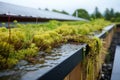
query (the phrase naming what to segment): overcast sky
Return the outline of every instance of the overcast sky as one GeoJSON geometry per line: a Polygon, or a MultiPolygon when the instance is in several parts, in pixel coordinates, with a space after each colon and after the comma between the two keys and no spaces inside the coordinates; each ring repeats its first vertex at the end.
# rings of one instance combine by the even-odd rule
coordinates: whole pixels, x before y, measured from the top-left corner
{"type": "Polygon", "coordinates": [[[43,9],[47,8],[51,10],[54,9],[60,10],[64,10],[70,13],[71,15],[74,11],[75,10],[79,8],[81,8],[85,9],[90,13],[94,12],[95,7],[97,6],[99,8],[99,12],[100,11],[103,13],[106,8],[107,8],[111,9],[112,7],[115,11],[119,11],[120,13],[120,0],[0,0],[0,1],[5,2],[11,3],[24,6],[36,8],[38,9],[39,8],[43,9]]]}

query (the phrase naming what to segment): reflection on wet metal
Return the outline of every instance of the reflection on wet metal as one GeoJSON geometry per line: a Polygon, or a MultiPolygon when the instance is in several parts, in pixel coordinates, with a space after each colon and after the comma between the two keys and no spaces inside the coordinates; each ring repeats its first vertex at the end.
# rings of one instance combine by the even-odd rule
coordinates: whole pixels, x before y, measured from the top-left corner
{"type": "Polygon", "coordinates": [[[112,73],[111,80],[120,80],[120,46],[117,46],[116,49],[114,61],[112,73]]]}
{"type": "MultiPolygon", "coordinates": [[[[65,44],[59,47],[60,48],[55,48],[52,50],[52,54],[50,55],[45,56],[45,63],[41,64],[34,64],[20,65],[20,62],[18,65],[20,66],[17,66],[14,68],[13,69],[0,71],[0,80],[35,80],[39,77],[46,73],[47,72],[51,69],[55,67],[55,66],[59,64],[66,59],[72,55],[77,51],[81,49],[81,48],[85,46],[80,44],[79,45],[73,44],[65,44]]],[[[22,61],[21,63],[22,63],[26,61],[22,61]]]]}

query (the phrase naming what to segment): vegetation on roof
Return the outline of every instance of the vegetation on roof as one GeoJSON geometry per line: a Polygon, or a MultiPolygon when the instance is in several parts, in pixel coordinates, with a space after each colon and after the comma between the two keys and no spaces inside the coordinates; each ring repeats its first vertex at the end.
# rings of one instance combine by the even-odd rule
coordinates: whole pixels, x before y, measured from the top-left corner
{"type": "Polygon", "coordinates": [[[0,64],[0,69],[11,68],[21,60],[23,60],[21,59],[27,60],[32,63],[33,62],[29,59],[32,58],[33,58],[37,56],[39,51],[43,51],[47,53],[50,53],[53,48],[61,45],[61,44],[73,42],[78,43],[87,43],[90,47],[91,51],[91,55],[94,56],[97,54],[96,52],[100,53],[99,52],[101,44],[100,40],[98,38],[94,38],[94,34],[97,33],[99,33],[105,26],[112,24],[108,21],[103,20],[105,19],[97,19],[89,22],[79,21],[70,22],[72,21],[59,22],[54,20],[44,24],[20,24],[16,22],[16,23],[14,26],[16,27],[11,29],[11,34],[9,34],[9,30],[3,26],[4,27],[0,27],[0,64]],[[96,47],[97,46],[99,47],[96,47]]]}

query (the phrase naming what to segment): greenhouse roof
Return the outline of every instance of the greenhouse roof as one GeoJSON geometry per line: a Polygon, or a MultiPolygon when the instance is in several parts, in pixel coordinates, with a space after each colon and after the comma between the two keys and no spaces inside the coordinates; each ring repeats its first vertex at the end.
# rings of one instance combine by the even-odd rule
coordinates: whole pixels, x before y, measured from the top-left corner
{"type": "Polygon", "coordinates": [[[73,16],[68,15],[55,12],[50,11],[40,10],[32,8],[26,7],[21,6],[12,4],[1,2],[0,3],[0,15],[9,15],[16,16],[31,17],[35,17],[49,19],[53,19],[60,20],[58,19],[63,20],[86,20],[82,18],[78,18],[73,16]]]}

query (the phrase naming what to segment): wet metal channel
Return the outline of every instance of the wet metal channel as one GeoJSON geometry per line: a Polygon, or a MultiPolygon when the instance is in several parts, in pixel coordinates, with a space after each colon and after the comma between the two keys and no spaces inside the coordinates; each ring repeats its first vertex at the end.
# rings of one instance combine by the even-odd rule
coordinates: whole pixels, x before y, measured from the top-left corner
{"type": "Polygon", "coordinates": [[[112,73],[111,80],[120,80],[120,46],[116,46],[116,48],[115,55],[113,68],[112,73]]]}
{"type": "MultiPolygon", "coordinates": [[[[23,61],[22,60],[22,64],[15,65],[17,66],[13,69],[8,70],[4,70],[0,71],[0,80],[35,80],[47,73],[51,71],[52,69],[56,68],[59,64],[64,63],[65,60],[70,59],[69,57],[73,55],[84,47],[86,46],[85,44],[81,45],[82,44],[66,44],[62,45],[62,46],[58,48],[54,48],[52,51],[51,56],[46,56],[45,58],[45,62],[42,64],[31,64],[23,65],[27,62],[23,61]],[[60,54],[62,55],[59,55],[60,54]],[[54,56],[55,55],[57,56],[54,56]]],[[[57,73],[57,69],[56,71],[53,71],[57,73]]],[[[70,62],[69,60],[70,64],[72,61],[70,62]]],[[[64,65],[66,65],[65,63],[64,65]]],[[[67,65],[66,67],[68,67],[67,65]]],[[[59,67],[58,69],[60,69],[59,67]]],[[[60,75],[60,72],[59,73],[60,75]]]]}

